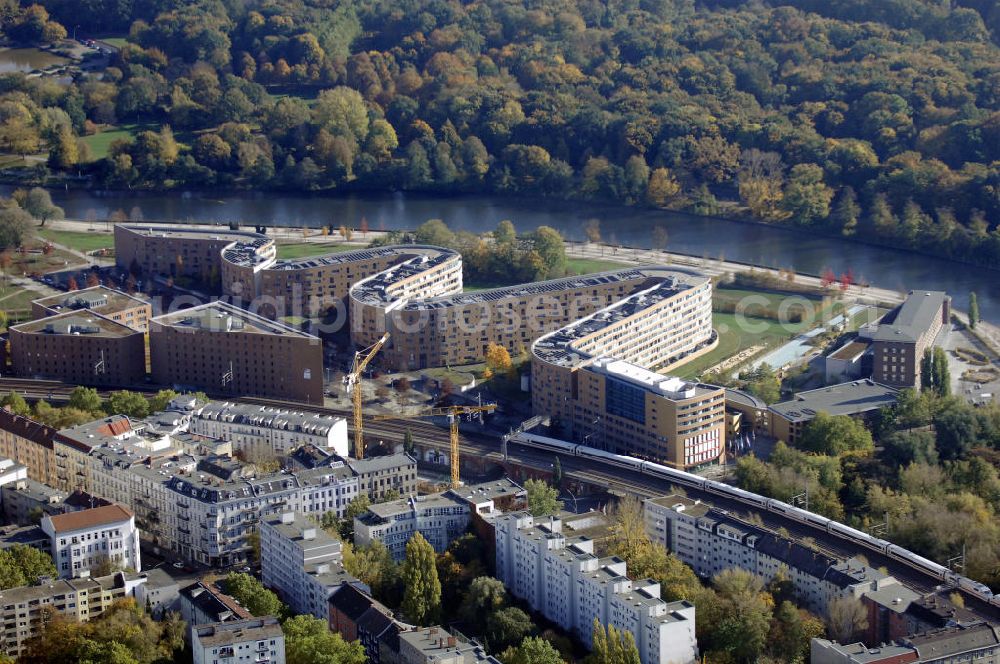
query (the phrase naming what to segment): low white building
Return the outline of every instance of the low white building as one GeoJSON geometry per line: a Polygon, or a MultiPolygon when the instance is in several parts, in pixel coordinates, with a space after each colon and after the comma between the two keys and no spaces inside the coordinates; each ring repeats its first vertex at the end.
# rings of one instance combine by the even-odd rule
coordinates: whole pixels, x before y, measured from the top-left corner
{"type": "Polygon", "coordinates": [[[664,546],[703,578],[711,578],[726,569],[735,568],[746,570],[768,582],[781,572],[792,584],[800,603],[815,613],[826,617],[831,600],[843,597],[859,598],[866,592],[899,585],[898,580],[866,565],[857,559],[842,561],[819,552],[797,541],[756,525],[738,519],[729,513],[679,494],[645,500],[644,514],[646,529],[653,541],[664,546]]]}
{"type": "Polygon", "coordinates": [[[61,578],[89,576],[100,567],[110,564],[113,570],[140,570],[139,532],[136,527],[133,513],[121,505],[114,504],[70,513],[42,517],[41,529],[49,537],[52,559],[61,578]]]}
{"type": "Polygon", "coordinates": [[[442,493],[407,497],[394,501],[371,505],[366,513],[354,518],[354,543],[361,547],[376,541],[382,542],[397,561],[404,559],[406,543],[419,531],[438,553],[443,552],[451,542],[466,532],[474,514],[487,519],[493,518],[503,507],[516,505],[525,495],[524,489],[506,477],[498,481],[450,489],[442,493]]]}
{"type": "Polygon", "coordinates": [[[344,583],[352,585],[367,593],[371,590],[363,583],[346,572],[342,565],[342,544],[339,538],[330,535],[301,512],[287,512],[260,520],[260,558],[263,584],[277,592],[294,613],[313,615],[325,621],[329,618],[329,597],[344,583]]]}
{"type": "Polygon", "coordinates": [[[348,456],[348,436],[346,419],[340,417],[247,404],[238,404],[227,402],[210,402],[195,411],[188,429],[190,433],[231,441],[235,449],[255,453],[286,455],[301,446],[310,444],[323,449],[330,449],[340,456],[348,456]]]}
{"type": "Polygon", "coordinates": [[[567,537],[562,531],[562,521],[555,516],[538,521],[525,511],[498,516],[495,520],[496,575],[513,595],[520,598],[564,629],[574,632],[588,648],[592,647],[593,624],[595,619],[605,626],[612,625],[633,635],[643,664],[689,664],[697,661],[698,651],[695,630],[695,607],[687,601],[667,603],[660,599],[660,585],[652,580],[632,580],[628,578],[625,562],[617,558],[598,558],[594,553],[594,541],[585,537],[567,537]]]}
{"type": "Polygon", "coordinates": [[[14,460],[7,458],[0,458],[0,486],[10,484],[27,479],[27,466],[21,464],[14,460]]]}
{"type": "Polygon", "coordinates": [[[285,664],[285,646],[283,633],[277,619],[269,616],[236,621],[196,625],[191,628],[191,640],[194,664],[285,664]]]}

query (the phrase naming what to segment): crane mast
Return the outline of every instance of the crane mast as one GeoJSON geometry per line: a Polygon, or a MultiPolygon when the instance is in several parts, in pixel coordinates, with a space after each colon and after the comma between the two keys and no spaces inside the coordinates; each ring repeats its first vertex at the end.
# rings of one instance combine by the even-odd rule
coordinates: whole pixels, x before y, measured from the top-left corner
{"type": "Polygon", "coordinates": [[[380,339],[367,348],[356,352],[350,373],[344,378],[348,390],[351,394],[352,402],[354,429],[354,446],[355,458],[362,459],[365,451],[363,430],[362,407],[362,391],[361,384],[363,372],[373,358],[389,339],[389,334],[385,332],[380,339]]]}
{"type": "Polygon", "coordinates": [[[394,415],[374,416],[370,419],[374,421],[399,420],[413,420],[445,415],[449,418],[450,448],[450,470],[451,488],[457,488],[460,484],[459,430],[459,418],[463,415],[473,415],[491,412],[497,408],[496,404],[484,404],[482,405],[458,405],[433,408],[411,416],[401,415],[394,415]]]}

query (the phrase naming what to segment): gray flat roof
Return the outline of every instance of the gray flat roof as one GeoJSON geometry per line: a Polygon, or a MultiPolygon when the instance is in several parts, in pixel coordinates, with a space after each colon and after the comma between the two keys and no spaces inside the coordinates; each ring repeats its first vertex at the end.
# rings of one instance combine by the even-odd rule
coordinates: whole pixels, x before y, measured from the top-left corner
{"type": "Polygon", "coordinates": [[[10,329],[27,334],[38,334],[58,336],[82,336],[112,338],[122,338],[141,333],[137,330],[112,320],[92,311],[85,310],[79,311],[71,310],[66,312],[16,325],[10,329]]]}
{"type": "Polygon", "coordinates": [[[895,404],[898,398],[898,390],[875,382],[871,380],[857,380],[799,393],[791,400],[775,404],[770,407],[771,411],[792,422],[802,422],[810,420],[819,412],[825,412],[830,415],[857,415],[895,404]]]}
{"type": "Polygon", "coordinates": [[[135,223],[131,224],[116,224],[116,227],[149,237],[198,239],[203,240],[249,241],[268,239],[267,236],[252,231],[234,230],[228,228],[208,229],[170,225],[165,226],[145,223],[135,223]]]}
{"type": "Polygon", "coordinates": [[[894,312],[890,323],[876,325],[869,328],[869,335],[873,340],[884,341],[909,341],[914,342],[931,327],[938,312],[942,306],[949,298],[945,292],[937,291],[910,291],[906,299],[894,312]]]}
{"type": "Polygon", "coordinates": [[[148,304],[145,300],[116,289],[100,285],[92,287],[65,293],[60,293],[37,299],[31,302],[55,311],[88,309],[101,314],[118,311],[148,304]]]}
{"type": "Polygon", "coordinates": [[[222,301],[214,301],[200,305],[155,317],[153,321],[161,325],[181,329],[203,330],[212,332],[249,333],[267,334],[318,340],[315,336],[281,323],[270,320],[254,313],[222,301]]]}

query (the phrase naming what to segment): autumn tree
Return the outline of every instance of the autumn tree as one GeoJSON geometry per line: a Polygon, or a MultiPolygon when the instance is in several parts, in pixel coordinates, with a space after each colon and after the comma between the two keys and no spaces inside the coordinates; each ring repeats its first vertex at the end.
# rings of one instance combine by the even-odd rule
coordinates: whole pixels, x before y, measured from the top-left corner
{"type": "Polygon", "coordinates": [[[514,369],[512,360],[506,347],[496,343],[490,343],[487,347],[484,359],[487,367],[494,373],[510,374],[514,369]]]}
{"type": "Polygon", "coordinates": [[[827,625],[830,638],[840,643],[852,643],[858,640],[868,625],[868,617],[867,610],[861,601],[854,597],[847,596],[832,598],[827,607],[827,625]]]}

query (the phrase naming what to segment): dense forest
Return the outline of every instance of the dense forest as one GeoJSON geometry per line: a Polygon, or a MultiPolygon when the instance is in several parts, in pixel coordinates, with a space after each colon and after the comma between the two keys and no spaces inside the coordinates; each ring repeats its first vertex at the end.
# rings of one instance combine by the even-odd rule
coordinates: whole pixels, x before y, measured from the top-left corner
{"type": "Polygon", "coordinates": [[[71,85],[16,75],[0,76],[0,149],[19,155],[49,150],[52,171],[87,172],[104,187],[210,186],[299,189],[388,188],[570,197],[747,217],[897,245],[986,264],[1000,263],[1000,6],[994,0],[476,0],[42,0],[34,5],[0,0],[0,23],[9,42],[38,43],[64,36],[66,30],[129,36],[106,70],[80,77],[71,85]],[[130,139],[113,142],[105,158],[90,160],[78,137],[122,125],[137,127],[130,139]]]}

